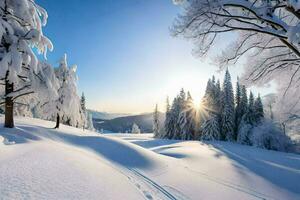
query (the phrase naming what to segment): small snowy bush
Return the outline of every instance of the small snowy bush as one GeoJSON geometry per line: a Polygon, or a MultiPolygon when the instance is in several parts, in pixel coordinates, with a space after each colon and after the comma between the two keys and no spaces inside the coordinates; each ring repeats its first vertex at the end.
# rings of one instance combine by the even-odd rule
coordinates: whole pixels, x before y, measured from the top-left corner
{"type": "Polygon", "coordinates": [[[137,124],[135,122],[132,126],[132,128],[131,133],[138,134],[142,133],[141,132],[141,131],[137,124]]]}
{"type": "Polygon", "coordinates": [[[289,151],[291,147],[292,144],[290,138],[283,133],[273,122],[269,121],[265,120],[267,121],[264,121],[259,125],[253,128],[251,132],[252,132],[252,136],[251,140],[254,146],[266,149],[280,151],[289,151]]]}

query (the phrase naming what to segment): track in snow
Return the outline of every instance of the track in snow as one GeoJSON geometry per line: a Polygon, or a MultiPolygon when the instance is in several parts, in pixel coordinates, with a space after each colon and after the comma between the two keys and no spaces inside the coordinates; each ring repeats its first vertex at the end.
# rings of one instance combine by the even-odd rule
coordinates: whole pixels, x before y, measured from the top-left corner
{"type": "Polygon", "coordinates": [[[129,169],[135,176],[139,177],[139,180],[141,180],[145,182],[151,187],[154,189],[155,189],[162,194],[165,198],[165,199],[176,200],[177,200],[177,198],[166,190],[161,186],[149,178],[137,171],[138,170],[133,169],[129,169]]]}
{"type": "MultiPolygon", "coordinates": [[[[150,200],[156,199],[167,200],[176,200],[183,199],[175,196],[181,196],[172,194],[165,189],[154,181],[141,173],[135,169],[129,168],[125,168],[127,169],[121,170],[124,175],[128,177],[128,178],[143,194],[145,198],[145,199],[150,200]]],[[[184,199],[185,199],[189,199],[185,197],[184,199]]]]}

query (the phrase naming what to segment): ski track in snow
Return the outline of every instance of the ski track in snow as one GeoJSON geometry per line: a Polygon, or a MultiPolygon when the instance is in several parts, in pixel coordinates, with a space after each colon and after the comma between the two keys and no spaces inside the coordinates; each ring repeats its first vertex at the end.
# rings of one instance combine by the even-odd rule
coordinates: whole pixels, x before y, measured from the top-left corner
{"type": "Polygon", "coordinates": [[[126,168],[107,161],[101,161],[103,162],[110,167],[114,169],[122,174],[139,190],[146,200],[157,200],[155,199],[162,200],[188,200],[189,198],[178,191],[173,190],[176,191],[176,195],[171,193],[165,189],[164,188],[164,187],[160,185],[150,178],[140,172],[136,169],[130,168],[126,168]]]}
{"type": "MultiPolygon", "coordinates": [[[[159,197],[163,199],[176,200],[178,199],[176,197],[161,186],[148,177],[144,175],[135,169],[132,169],[128,168],[129,171],[133,174],[135,178],[134,178],[136,181],[137,179],[140,184],[137,183],[136,185],[139,189],[142,182],[143,183],[150,189],[147,192],[145,189],[143,192],[145,195],[147,199],[152,199],[154,198],[150,195],[149,191],[150,190],[153,194],[154,191],[156,198],[159,197]]],[[[143,187],[142,189],[144,189],[143,187]]],[[[132,178],[132,175],[131,176],[132,178]]]]}

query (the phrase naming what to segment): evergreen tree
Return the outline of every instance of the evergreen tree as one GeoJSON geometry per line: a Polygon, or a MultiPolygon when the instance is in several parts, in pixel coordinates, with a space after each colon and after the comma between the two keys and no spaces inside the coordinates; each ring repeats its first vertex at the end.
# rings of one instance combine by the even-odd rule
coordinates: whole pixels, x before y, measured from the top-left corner
{"type": "Polygon", "coordinates": [[[181,123],[180,116],[183,111],[184,113],[184,111],[186,107],[186,103],[185,105],[186,99],[186,94],[183,88],[182,88],[179,95],[178,94],[177,100],[174,106],[174,109],[172,115],[174,118],[175,123],[174,124],[174,132],[173,139],[181,139],[181,132],[182,134],[181,123]]]}
{"type": "Polygon", "coordinates": [[[220,126],[219,121],[217,116],[212,116],[210,119],[206,120],[202,127],[202,132],[201,139],[204,140],[219,140],[220,138],[220,126]]]}
{"type": "Polygon", "coordinates": [[[213,88],[213,83],[211,79],[209,79],[207,83],[204,97],[205,105],[207,107],[211,107],[212,105],[213,88]]]}
{"type": "Polygon", "coordinates": [[[261,121],[264,117],[264,111],[263,106],[260,95],[259,94],[254,103],[254,109],[255,121],[256,123],[260,123],[261,121]]]}
{"type": "Polygon", "coordinates": [[[170,107],[169,99],[167,96],[166,105],[166,112],[165,116],[164,129],[164,133],[166,134],[160,137],[165,138],[172,138],[170,137],[171,135],[172,128],[171,119],[171,113],[172,115],[170,107]]]}
{"type": "Polygon", "coordinates": [[[204,116],[205,118],[200,120],[204,122],[201,126],[201,131],[202,135],[200,138],[208,140],[209,139],[219,139],[220,133],[220,116],[222,94],[219,79],[216,83],[215,78],[214,75],[211,80],[210,78],[207,84],[205,95],[202,101],[202,103],[204,106],[204,116]],[[210,129],[211,130],[206,130],[206,129],[210,129]],[[214,135],[209,135],[212,134],[214,135]]]}
{"type": "Polygon", "coordinates": [[[196,112],[193,105],[193,100],[189,92],[187,94],[187,98],[185,102],[184,110],[180,113],[179,122],[180,120],[181,138],[183,140],[191,140],[194,138],[195,120],[195,116],[196,112]]]}
{"type": "Polygon", "coordinates": [[[216,113],[220,113],[221,106],[222,100],[221,102],[222,98],[222,93],[221,89],[220,82],[218,79],[215,86],[215,99],[216,109],[216,113]]]}
{"type": "Polygon", "coordinates": [[[235,111],[235,126],[236,130],[235,130],[237,133],[237,130],[243,115],[242,110],[242,106],[241,108],[242,104],[241,102],[242,98],[242,90],[239,82],[239,78],[237,78],[236,88],[235,101],[236,108],[235,111]]]}
{"type": "Polygon", "coordinates": [[[88,130],[94,131],[95,129],[93,123],[93,121],[92,114],[86,113],[87,118],[86,122],[87,120],[87,125],[86,125],[88,130]]]}
{"type": "Polygon", "coordinates": [[[179,127],[178,129],[177,125],[179,113],[179,97],[177,96],[178,97],[174,98],[170,111],[169,121],[168,123],[169,127],[168,128],[167,137],[168,139],[172,139],[176,138],[176,136],[175,132],[178,131],[179,127]]]}
{"type": "Polygon", "coordinates": [[[160,137],[159,130],[159,115],[158,110],[158,106],[156,103],[155,109],[153,115],[153,129],[154,137],[158,138],[160,137]]]}
{"type": "Polygon", "coordinates": [[[82,93],[81,100],[81,108],[83,113],[86,113],[86,101],[84,93],[82,93]]]}
{"type": "MultiPolygon", "coordinates": [[[[251,138],[251,131],[255,125],[255,121],[254,106],[254,96],[252,92],[250,90],[249,101],[246,112],[243,116],[241,122],[240,122],[238,131],[237,140],[239,143],[248,145],[252,145],[251,138]]],[[[244,91],[243,94],[244,96],[244,91]]]]}
{"type": "Polygon", "coordinates": [[[54,110],[53,108],[54,106],[56,111],[55,115],[56,119],[56,124],[55,128],[59,128],[60,121],[61,122],[68,125],[83,127],[83,118],[80,111],[81,109],[80,98],[77,92],[77,83],[76,85],[77,79],[76,70],[77,66],[73,66],[69,68],[67,61],[67,55],[63,55],[65,56],[61,59],[59,67],[55,71],[56,76],[59,82],[58,95],[58,99],[52,102],[48,102],[47,106],[49,110],[54,110]]]}
{"type": "Polygon", "coordinates": [[[255,99],[254,101],[254,96],[251,90],[250,92],[249,99],[249,103],[247,112],[246,113],[246,120],[249,124],[254,125],[255,121],[256,121],[255,119],[255,115],[254,111],[255,113],[254,105],[255,99]]]}
{"type": "Polygon", "coordinates": [[[230,74],[227,68],[225,75],[223,86],[223,92],[222,101],[223,105],[222,112],[221,118],[222,116],[221,123],[222,123],[221,127],[222,139],[228,140],[229,141],[233,141],[235,137],[235,125],[234,121],[235,117],[234,116],[235,112],[234,105],[234,97],[230,74]]]}
{"type": "Polygon", "coordinates": [[[241,95],[240,110],[241,110],[240,113],[241,111],[240,115],[242,116],[247,112],[248,106],[248,101],[247,90],[245,86],[243,85],[242,84],[241,95]]]}

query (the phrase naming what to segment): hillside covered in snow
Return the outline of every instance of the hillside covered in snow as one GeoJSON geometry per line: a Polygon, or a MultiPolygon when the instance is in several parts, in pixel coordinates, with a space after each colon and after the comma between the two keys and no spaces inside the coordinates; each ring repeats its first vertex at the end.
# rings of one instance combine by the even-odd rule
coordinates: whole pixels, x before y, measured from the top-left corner
{"type": "MultiPolygon", "coordinates": [[[[89,131],[63,126],[59,129],[51,129],[55,124],[51,122],[28,118],[16,118],[16,128],[12,129],[0,128],[1,141],[0,146],[0,199],[124,199],[183,199],[284,199],[289,200],[300,199],[300,155],[288,153],[269,151],[227,142],[210,142],[167,140],[153,139],[151,134],[124,134],[102,135],[89,131]]],[[[0,127],[4,121],[2,116],[0,127]]]]}

